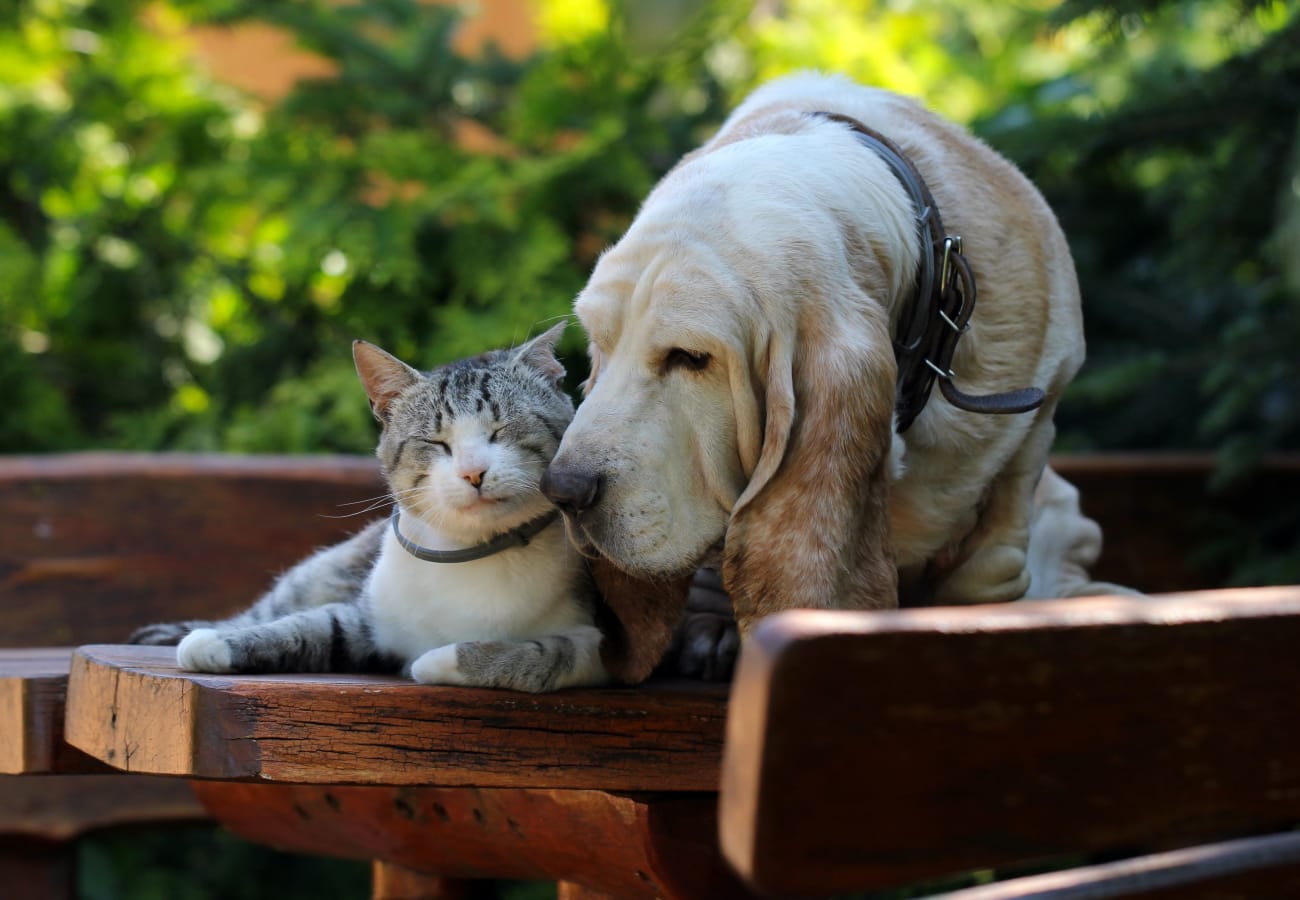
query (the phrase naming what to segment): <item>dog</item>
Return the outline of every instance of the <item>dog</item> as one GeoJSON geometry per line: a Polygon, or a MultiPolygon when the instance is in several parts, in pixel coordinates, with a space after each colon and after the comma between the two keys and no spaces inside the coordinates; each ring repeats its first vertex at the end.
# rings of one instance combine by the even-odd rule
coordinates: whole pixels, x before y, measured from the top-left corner
{"type": "Polygon", "coordinates": [[[1020,171],[979,140],[909,99],[834,76],[801,74],[768,83],[747,97],[706,144],[686,156],[653,189],[622,239],[602,255],[574,308],[590,339],[591,372],[579,410],[544,478],[543,491],[563,510],[572,540],[588,555],[611,613],[609,663],[626,681],[643,679],[661,659],[684,608],[692,575],[701,565],[718,564],[742,637],[765,615],[790,608],[881,609],[900,604],[1005,602],[1039,591],[1103,593],[1085,574],[1099,547],[1099,535],[1059,476],[1044,478],[1056,404],[1085,357],[1079,290],[1067,241],[1046,201],[1020,171]],[[1032,529],[1044,529],[1043,551],[1031,558],[1032,529]]]}

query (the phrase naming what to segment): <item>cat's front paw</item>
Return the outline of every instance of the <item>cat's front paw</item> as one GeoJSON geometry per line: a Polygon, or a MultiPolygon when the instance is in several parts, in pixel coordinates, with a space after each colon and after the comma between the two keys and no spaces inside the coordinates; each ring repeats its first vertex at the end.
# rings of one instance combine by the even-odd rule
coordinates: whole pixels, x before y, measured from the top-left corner
{"type": "Polygon", "coordinates": [[[200,628],[187,635],[177,647],[177,661],[180,668],[191,671],[225,674],[234,672],[231,646],[222,638],[217,630],[209,628],[200,628]]]}
{"type": "Polygon", "coordinates": [[[462,685],[467,682],[459,667],[458,660],[457,644],[450,644],[427,651],[411,664],[411,676],[415,681],[425,684],[462,685]]]}

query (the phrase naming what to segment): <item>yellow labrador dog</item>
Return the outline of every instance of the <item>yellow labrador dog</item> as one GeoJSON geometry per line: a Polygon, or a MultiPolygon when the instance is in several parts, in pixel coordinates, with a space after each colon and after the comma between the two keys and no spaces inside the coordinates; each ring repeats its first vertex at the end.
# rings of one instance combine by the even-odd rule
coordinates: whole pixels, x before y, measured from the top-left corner
{"type": "Polygon", "coordinates": [[[624,237],[603,255],[574,307],[590,338],[592,370],[585,397],[542,486],[564,511],[574,540],[591,556],[626,643],[620,675],[642,678],[661,656],[684,605],[691,572],[717,561],[742,634],[762,615],[790,608],[885,608],[904,602],[982,603],[1021,599],[1035,580],[1044,592],[1093,593],[1085,571],[1099,539],[1067,485],[1049,474],[1036,523],[1055,534],[1030,566],[1031,521],[1053,434],[1053,408],[1085,356],[1079,294],[1067,242],[1046,202],[1022,174],[980,141],[909,100],[836,77],[800,75],[769,83],[747,98],[706,145],[686,157],[653,190],[624,237]]]}

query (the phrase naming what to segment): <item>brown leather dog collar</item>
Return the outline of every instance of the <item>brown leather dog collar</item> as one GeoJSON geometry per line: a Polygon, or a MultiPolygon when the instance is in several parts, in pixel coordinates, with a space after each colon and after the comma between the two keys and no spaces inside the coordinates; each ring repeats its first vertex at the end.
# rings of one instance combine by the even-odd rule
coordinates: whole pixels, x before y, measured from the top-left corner
{"type": "Polygon", "coordinates": [[[814,111],[814,115],[848,126],[862,143],[883,159],[907,192],[917,210],[918,234],[922,244],[916,290],[912,302],[901,312],[893,342],[898,371],[895,410],[897,432],[903,434],[925,407],[936,379],[945,400],[962,410],[988,414],[1015,414],[1037,409],[1046,397],[1041,389],[1033,387],[994,394],[977,396],[964,393],[955,384],[951,363],[959,339],[969,328],[976,301],[976,281],[962,250],[962,237],[945,233],[937,205],[921,174],[895,143],[852,117],[826,111],[814,111]]]}

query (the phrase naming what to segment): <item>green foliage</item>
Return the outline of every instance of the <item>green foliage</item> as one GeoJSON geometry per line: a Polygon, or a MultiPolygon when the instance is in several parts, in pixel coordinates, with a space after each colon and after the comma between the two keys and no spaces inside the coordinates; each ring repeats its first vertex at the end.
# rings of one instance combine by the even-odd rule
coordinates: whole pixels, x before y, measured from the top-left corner
{"type": "Polygon", "coordinates": [[[983,132],[1029,168],[1068,227],[1084,289],[1091,362],[1068,396],[1058,422],[1074,447],[1197,447],[1221,449],[1224,479],[1248,467],[1266,450],[1300,447],[1300,284],[1286,273],[1295,258],[1283,227],[1296,216],[1297,161],[1294,154],[1300,104],[1300,19],[1279,4],[1142,2],[1135,5],[1076,1],[1063,8],[1071,17],[1100,12],[1106,35],[1090,65],[983,123],[983,132]],[[1075,110],[1075,98],[1116,70],[1129,86],[1119,101],[1094,110],[1075,110]],[[1230,37],[1206,41],[1206,32],[1230,37]]]}
{"type": "MultiPolygon", "coordinates": [[[[352,900],[370,895],[371,873],[368,862],[325,858],[278,852],[243,842],[225,830],[207,825],[190,825],[165,829],[149,828],[117,829],[83,838],[78,843],[78,896],[84,900],[334,900],[352,900]]],[[[492,884],[493,895],[501,900],[553,900],[557,891],[552,883],[499,881],[492,884]]]]}
{"type": "MultiPolygon", "coordinates": [[[[599,250],[617,237],[656,178],[720,115],[721,95],[694,77],[717,17],[702,17],[652,60],[599,32],[519,64],[492,54],[469,60],[451,51],[455,9],[399,0],[353,4],[187,3],[190,15],[264,19],[287,28],[337,67],[335,76],[303,84],[269,110],[204,79],[175,47],[179,13],[161,4],[120,0],[97,4],[35,3],[10,13],[0,40],[14,77],[0,100],[0,250],[0,320],[4,325],[0,378],[22,386],[0,433],[0,449],[33,451],[90,445],[186,449],[367,451],[374,435],[350,367],[350,340],[363,336],[411,359],[429,365],[523,339],[567,310],[599,250]],[[468,150],[461,134],[469,127],[492,136],[487,152],[468,150]]],[[[565,345],[575,359],[584,343],[575,327],[565,345]]]]}
{"type": "MultiPolygon", "coordinates": [[[[1300,448],[1300,257],[1293,250],[1300,235],[1300,20],[1294,2],[1255,0],[1027,0],[1023,3],[861,0],[796,0],[757,11],[739,0],[703,4],[538,0],[543,45],[525,60],[454,52],[457,8],[403,0],[256,2],[252,0],[29,0],[0,11],[0,382],[7,388],[0,451],[36,451],[93,446],[288,452],[369,450],[374,432],[349,362],[349,341],[361,336],[426,365],[523,339],[566,311],[600,250],[619,236],[654,181],[705,135],[753,84],[796,67],[823,67],[918,95],[941,112],[963,120],[1022,165],[1049,197],[1072,241],[1085,298],[1090,360],[1059,412],[1062,448],[1209,448],[1221,451],[1223,482],[1271,450],[1300,448]],[[272,22],[335,68],[268,106],[212,81],[194,66],[181,38],[187,22],[272,22]]],[[[583,375],[582,335],[573,327],[563,343],[575,384],[583,375]]]]}
{"type": "Polygon", "coordinates": [[[113,831],[81,840],[78,846],[78,896],[86,900],[262,900],[271,896],[283,900],[318,898],[353,898],[367,896],[370,884],[369,866],[365,863],[278,853],[244,843],[222,829],[199,825],[170,828],[166,831],[143,829],[113,831]]]}

